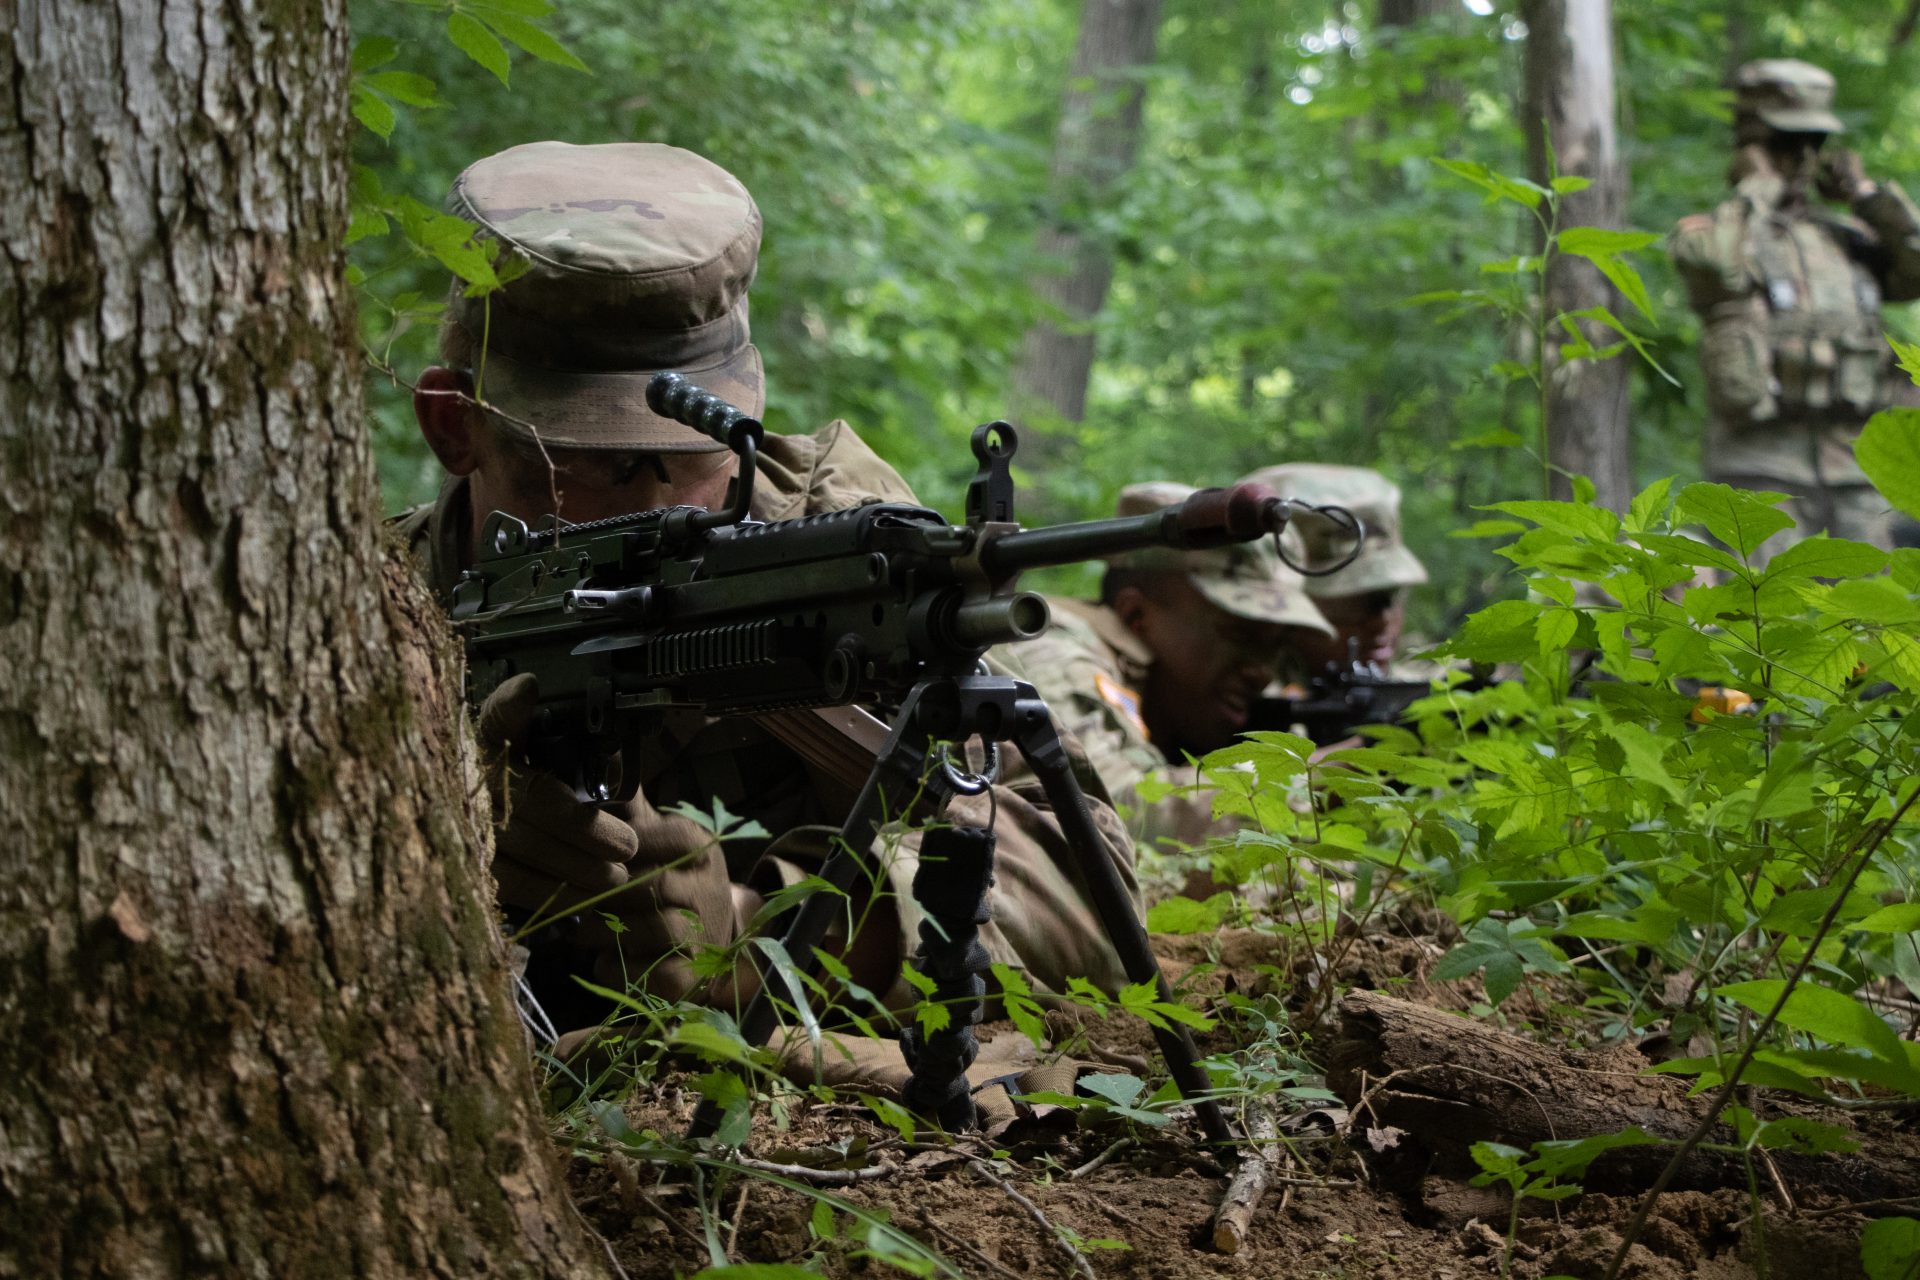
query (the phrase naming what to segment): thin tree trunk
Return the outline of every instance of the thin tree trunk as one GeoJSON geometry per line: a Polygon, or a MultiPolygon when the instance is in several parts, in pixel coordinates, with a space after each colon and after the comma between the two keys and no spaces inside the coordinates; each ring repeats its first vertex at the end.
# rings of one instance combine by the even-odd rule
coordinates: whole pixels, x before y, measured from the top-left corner
{"type": "MultiPolygon", "coordinates": [[[[1081,26],[1055,142],[1051,173],[1052,220],[1039,236],[1041,254],[1065,264],[1064,274],[1043,278],[1036,287],[1043,300],[1061,312],[1061,323],[1041,322],[1026,334],[1014,373],[1014,402],[1022,418],[1082,421],[1094,351],[1092,325],[1104,303],[1113,273],[1112,245],[1087,231],[1087,221],[1112,205],[1137,153],[1145,91],[1138,73],[1153,60],[1162,0],[1084,0],[1081,26]]],[[[1030,442],[1043,457],[1058,453],[1063,444],[1036,437],[1030,442]]]]}
{"type": "MultiPolygon", "coordinates": [[[[1618,151],[1611,0],[1527,0],[1525,96],[1531,167],[1536,181],[1546,182],[1550,142],[1557,174],[1589,178],[1591,187],[1563,198],[1560,226],[1622,227],[1627,201],[1628,173],[1618,151]]],[[[1630,364],[1625,360],[1566,360],[1561,353],[1570,338],[1556,327],[1549,333],[1545,360],[1548,377],[1547,420],[1555,496],[1569,496],[1568,473],[1593,479],[1597,503],[1622,510],[1632,495],[1629,422],[1630,364]]],[[[1599,305],[1620,313],[1621,299],[1590,262],[1569,256],[1556,258],[1549,270],[1544,303],[1548,317],[1599,305]]],[[[1618,339],[1608,329],[1586,324],[1589,339],[1598,346],[1618,339]]]]}
{"type": "Polygon", "coordinates": [[[484,819],[442,623],[383,550],[364,426],[350,293],[343,282],[348,137],[346,0],[186,0],[117,6],[90,0],[15,0],[0,19],[0,237],[0,810],[8,820],[0,852],[0,1277],[574,1276],[603,1272],[596,1243],[570,1208],[543,1127],[492,921],[484,819]]]}

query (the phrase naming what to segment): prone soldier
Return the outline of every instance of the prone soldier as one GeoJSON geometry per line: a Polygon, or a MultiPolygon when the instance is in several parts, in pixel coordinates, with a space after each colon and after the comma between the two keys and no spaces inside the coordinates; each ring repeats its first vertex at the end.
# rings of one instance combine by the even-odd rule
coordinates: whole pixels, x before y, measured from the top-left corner
{"type": "MultiPolygon", "coordinates": [[[[414,403],[422,434],[449,474],[438,500],[401,516],[398,527],[432,586],[445,598],[460,581],[488,513],[499,510],[530,523],[554,514],[573,524],[670,505],[725,506],[738,460],[717,441],[648,409],[644,390],[654,371],[678,370],[755,416],[764,404],[761,358],[749,338],[747,292],[756,270],[762,219],[746,189],[727,171],[685,150],[654,144],[573,145],[543,141],[479,160],[455,181],[450,206],[526,262],[526,271],[489,299],[469,298],[455,282],[441,336],[441,364],[421,374],[414,403]]],[[[510,784],[494,870],[502,905],[515,921],[555,920],[532,939],[528,983],[561,1027],[598,1023],[607,1007],[573,980],[577,975],[614,988],[633,982],[668,998],[743,999],[757,979],[743,964],[729,982],[700,986],[692,960],[699,945],[732,943],[751,925],[767,894],[816,866],[850,799],[752,720],[668,713],[656,741],[622,766],[640,779],[640,793],[622,805],[584,804],[555,776],[523,772],[510,784]],[[717,844],[703,828],[671,811],[681,802],[754,820],[769,836],[717,844]]],[[[983,938],[992,959],[1025,971],[1037,989],[1061,990],[1075,976],[1115,990],[1125,979],[1039,787],[1021,784],[954,801],[951,821],[995,828],[1001,882],[983,938]]],[[[912,497],[904,482],[839,420],[811,434],[764,437],[750,515],[769,521],[912,497]]],[[[921,918],[910,893],[917,848],[910,837],[892,856],[869,901],[852,905],[838,946],[857,983],[902,1000],[899,972],[921,918]]],[[[503,683],[480,711],[481,744],[498,760],[527,731],[539,694],[525,675],[503,683]]],[[[1110,808],[1093,805],[1106,856],[1133,888],[1133,847],[1110,808]]]]}
{"type": "MultiPolygon", "coordinates": [[[[1150,799],[1140,791],[1143,783],[1192,783],[1184,761],[1230,745],[1247,727],[1255,702],[1288,662],[1287,655],[1332,639],[1333,630],[1308,597],[1302,577],[1284,564],[1270,541],[1203,551],[1146,550],[1110,559],[1098,602],[1051,598],[1054,624],[1044,636],[1006,651],[1001,660],[1031,681],[1082,745],[1117,809],[1123,810],[1139,846],[1193,845],[1218,831],[1207,796],[1184,791],[1150,799]]],[[[1117,515],[1128,516],[1163,509],[1195,492],[1187,486],[1153,481],[1127,487],[1119,497],[1117,515]]]]}
{"type": "Polygon", "coordinates": [[[1733,485],[1788,493],[1797,527],[1777,534],[1759,550],[1766,557],[1819,530],[1891,548],[1894,524],[1887,502],[1873,490],[1852,456],[1852,443],[1871,414],[1896,402],[1914,403],[1914,388],[1894,372],[1881,316],[1882,303],[1920,298],[1920,211],[1897,185],[1869,179],[1856,153],[1825,144],[1845,127],[1832,110],[1835,79],[1820,68],[1798,60],[1770,59],[1747,63],[1736,75],[1734,194],[1711,211],[1682,219],[1671,236],[1670,253],[1703,324],[1701,357],[1710,411],[1703,459],[1708,478],[1733,485]],[[1833,212],[1821,202],[1844,204],[1851,213],[1833,212]]]}

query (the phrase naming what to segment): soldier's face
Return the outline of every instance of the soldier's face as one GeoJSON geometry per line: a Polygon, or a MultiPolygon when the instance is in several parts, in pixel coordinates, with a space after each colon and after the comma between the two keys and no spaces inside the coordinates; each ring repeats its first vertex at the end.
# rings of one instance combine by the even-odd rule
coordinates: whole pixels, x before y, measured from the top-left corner
{"type": "Polygon", "coordinates": [[[1344,668],[1352,662],[1385,666],[1393,658],[1405,623],[1405,593],[1394,589],[1336,597],[1316,597],[1314,603],[1337,634],[1332,637],[1304,631],[1295,647],[1315,675],[1329,667],[1344,668]]]}
{"type": "Polygon", "coordinates": [[[1214,605],[1182,575],[1172,575],[1150,596],[1142,595],[1129,606],[1116,600],[1121,616],[1155,655],[1142,690],[1142,716],[1154,741],[1169,758],[1178,762],[1185,754],[1201,755],[1231,744],[1246,725],[1253,703],[1275,676],[1282,647],[1293,628],[1238,617],[1214,605]]]}
{"type": "Polygon", "coordinates": [[[1770,159],[1776,170],[1791,188],[1802,188],[1812,185],[1819,161],[1819,153],[1827,135],[1815,133],[1783,132],[1770,131],[1766,145],[1770,159]]]}

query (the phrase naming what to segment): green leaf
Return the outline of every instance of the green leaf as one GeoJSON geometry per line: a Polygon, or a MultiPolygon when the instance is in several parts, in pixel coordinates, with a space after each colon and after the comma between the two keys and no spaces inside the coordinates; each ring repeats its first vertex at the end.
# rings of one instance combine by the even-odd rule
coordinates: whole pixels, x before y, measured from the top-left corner
{"type": "Polygon", "coordinates": [[[461,0],[465,7],[490,16],[504,13],[535,19],[546,17],[553,12],[553,5],[547,0],[461,0]]]}
{"type": "Polygon", "coordinates": [[[1652,233],[1619,231],[1589,227],[1575,227],[1562,230],[1556,238],[1562,252],[1587,258],[1649,322],[1654,319],[1653,306],[1643,281],[1635,269],[1615,255],[1647,247],[1659,239],[1652,233]]]}
{"type": "Polygon", "coordinates": [[[1794,518],[1776,505],[1785,500],[1787,495],[1770,492],[1751,492],[1716,483],[1694,483],[1683,489],[1678,498],[1675,515],[1677,521],[1701,524],[1716,538],[1743,556],[1750,556],[1769,536],[1794,526],[1794,518]]]}
{"type": "Polygon", "coordinates": [[[588,66],[550,34],[526,19],[499,12],[490,12],[486,20],[494,31],[537,59],[585,73],[591,74],[588,66]]]}
{"type": "Polygon", "coordinates": [[[1889,1217],[1878,1219],[1868,1224],[1861,1232],[1861,1258],[1868,1280],[1920,1280],[1920,1220],[1907,1217],[1889,1217]]]}
{"type": "Polygon", "coordinates": [[[1916,384],[1920,384],[1920,344],[1907,343],[1889,335],[1887,340],[1895,355],[1897,364],[1916,384]]]}
{"type": "Polygon", "coordinates": [[[1528,1172],[1549,1178],[1582,1177],[1596,1157],[1613,1150],[1663,1144],[1664,1140],[1637,1126],[1631,1126],[1621,1131],[1581,1139],[1547,1140],[1534,1143],[1534,1158],[1525,1164],[1528,1172]]]}
{"type": "Polygon", "coordinates": [[[399,45],[395,40],[385,37],[371,36],[356,40],[351,57],[351,71],[357,74],[366,72],[390,62],[397,56],[399,45]]]}
{"type": "MultiPolygon", "coordinates": [[[[1795,987],[1777,1021],[1783,1025],[1818,1037],[1830,1043],[1863,1049],[1883,1059],[1904,1064],[1907,1059],[1898,1036],[1879,1015],[1851,997],[1831,989],[1803,983],[1795,987]]],[[[1741,1004],[1763,1016],[1772,1009],[1785,985],[1783,979],[1763,979],[1717,987],[1715,994],[1741,1004]]]]}
{"type": "Polygon", "coordinates": [[[1145,1082],[1133,1075],[1120,1073],[1095,1073],[1084,1076],[1077,1084],[1077,1088],[1105,1099],[1121,1107],[1132,1107],[1145,1089],[1145,1082]]]}
{"type": "Polygon", "coordinates": [[[1882,907],[1861,919],[1848,925],[1849,929],[1866,932],[1900,934],[1920,932],[1920,902],[1904,902],[1882,907]]]}
{"type": "Polygon", "coordinates": [[[793,1009],[800,1018],[809,1041],[816,1045],[821,1041],[821,1029],[808,997],[806,979],[795,964],[780,939],[769,936],[761,936],[753,939],[753,944],[767,956],[788,994],[793,1009]]]}
{"type": "Polygon", "coordinates": [[[1663,759],[1670,744],[1666,739],[1659,738],[1640,724],[1625,722],[1613,726],[1610,731],[1613,740],[1619,744],[1624,754],[1627,775],[1638,781],[1653,784],[1673,800],[1682,800],[1684,790],[1664,766],[1663,759]]]}
{"type": "Polygon", "coordinates": [[[861,1101],[871,1109],[882,1122],[892,1128],[905,1142],[913,1142],[917,1130],[917,1120],[905,1107],[892,1100],[868,1094],[859,1094],[861,1101]]]}
{"type": "Polygon", "coordinates": [[[1146,926],[1150,932],[1180,935],[1210,933],[1219,929],[1233,908],[1233,894],[1226,892],[1212,894],[1204,903],[1180,895],[1161,901],[1149,910],[1146,917],[1146,926]]]}
{"type": "Polygon", "coordinates": [[[669,1037],[669,1044],[690,1050],[707,1061],[728,1062],[744,1066],[752,1064],[752,1052],[746,1041],[735,1032],[730,1033],[707,1021],[690,1020],[677,1027],[669,1037]]]}
{"type": "Polygon", "coordinates": [[[1635,350],[1636,354],[1665,381],[1678,388],[1681,382],[1658,362],[1641,337],[1630,330],[1606,307],[1593,307],[1563,314],[1560,320],[1587,320],[1604,325],[1621,335],[1622,339],[1635,350]]]}
{"type": "Polygon", "coordinates": [[[1785,1149],[1808,1155],[1857,1152],[1861,1146],[1849,1131],[1836,1125],[1825,1123],[1802,1116],[1790,1116],[1773,1120],[1761,1125],[1753,1135],[1754,1142],[1766,1149],[1785,1149]]]}
{"type": "Polygon", "coordinates": [[[455,12],[448,17],[447,34],[453,45],[475,62],[493,74],[504,86],[509,84],[510,66],[509,55],[499,39],[476,18],[464,12],[455,12]]]}
{"type": "Polygon", "coordinates": [[[1553,193],[1558,195],[1573,194],[1587,189],[1593,184],[1591,179],[1577,175],[1562,175],[1553,179],[1550,186],[1553,193]]]}
{"type": "Polygon", "coordinates": [[[1834,586],[1823,603],[1823,611],[1834,613],[1852,620],[1877,624],[1909,626],[1920,622],[1920,605],[1889,578],[1872,578],[1843,581],[1834,586]]]}
{"type": "Polygon", "coordinates": [[[1498,511],[1571,536],[1606,542],[1613,542],[1620,525],[1619,517],[1605,508],[1581,503],[1540,500],[1520,500],[1492,504],[1478,509],[1498,511]]]}
{"type": "Polygon", "coordinates": [[[1892,505],[1911,517],[1920,518],[1920,408],[1893,408],[1875,414],[1867,423],[1854,445],[1855,459],[1869,480],[1892,505]]]}
{"type": "Polygon", "coordinates": [[[411,106],[422,108],[436,108],[444,105],[437,95],[437,88],[434,82],[426,76],[404,71],[389,71],[363,76],[361,82],[377,92],[411,106]]]}
{"type": "Polygon", "coordinates": [[[1490,202],[1503,199],[1512,201],[1530,209],[1537,209],[1546,195],[1545,190],[1530,181],[1500,174],[1477,162],[1438,158],[1431,160],[1436,166],[1461,178],[1489,193],[1490,202]]]}
{"type": "Polygon", "coordinates": [[[350,111],[360,123],[383,139],[389,139],[397,120],[396,113],[388,103],[356,82],[350,90],[350,111]]]}
{"type": "Polygon", "coordinates": [[[1808,538],[1794,544],[1772,558],[1767,565],[1765,580],[1788,578],[1831,579],[1863,577],[1878,573],[1887,566],[1888,557],[1885,552],[1868,544],[1823,535],[1808,538]]]}
{"type": "Polygon", "coordinates": [[[1674,477],[1666,476],[1650,484],[1632,499],[1624,525],[1629,532],[1636,533],[1644,531],[1656,523],[1666,510],[1674,477]]]}
{"type": "Polygon", "coordinates": [[[709,1267],[695,1274],[692,1280],[820,1280],[819,1275],[802,1267],[788,1263],[743,1263],[709,1267]]]}

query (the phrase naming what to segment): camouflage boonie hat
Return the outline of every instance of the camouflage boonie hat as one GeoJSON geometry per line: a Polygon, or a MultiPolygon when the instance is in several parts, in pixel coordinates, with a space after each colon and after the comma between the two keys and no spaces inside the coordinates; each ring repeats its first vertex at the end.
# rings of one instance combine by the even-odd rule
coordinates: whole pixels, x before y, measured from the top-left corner
{"type": "MultiPolygon", "coordinates": [[[[1110,558],[1109,564],[1122,568],[1166,568],[1183,570],[1195,587],[1210,601],[1231,614],[1251,620],[1303,627],[1331,637],[1336,633],[1318,611],[1305,590],[1304,579],[1281,561],[1270,539],[1263,538],[1255,542],[1205,550],[1181,550],[1161,547],[1145,549],[1110,558]]],[[[1198,491],[1194,487],[1167,482],[1150,482],[1127,486],[1119,496],[1116,514],[1123,517],[1150,513],[1178,503],[1198,491]]]]}
{"type": "MultiPolygon", "coordinates": [[[[1300,463],[1267,467],[1249,475],[1241,482],[1265,484],[1282,496],[1317,505],[1335,504],[1351,511],[1363,524],[1363,543],[1353,562],[1331,575],[1306,579],[1306,589],[1312,597],[1339,597],[1420,585],[1429,581],[1426,569],[1401,540],[1400,489],[1374,470],[1354,466],[1300,463]]],[[[1340,527],[1329,520],[1301,517],[1292,522],[1285,536],[1305,545],[1307,566],[1336,562],[1353,546],[1340,527]]]]}
{"type": "Polygon", "coordinates": [[[1764,59],[1746,63],[1735,73],[1736,110],[1756,117],[1771,128],[1788,132],[1843,133],[1846,126],[1831,110],[1836,82],[1828,71],[1803,61],[1790,59],[1764,59]]]}
{"type": "Polygon", "coordinates": [[[488,299],[467,298],[455,282],[448,314],[486,346],[482,395],[504,413],[534,424],[546,445],[668,453],[713,451],[725,447],[692,428],[655,415],[645,406],[645,385],[656,371],[675,370],[755,417],[764,408],[761,356],[749,341],[747,293],[756,271],[762,219],[746,188],[727,171],[691,152],[662,144],[631,143],[582,146],[550,141],[514,147],[471,165],[453,185],[448,207],[519,254],[529,269],[488,299]]]}

